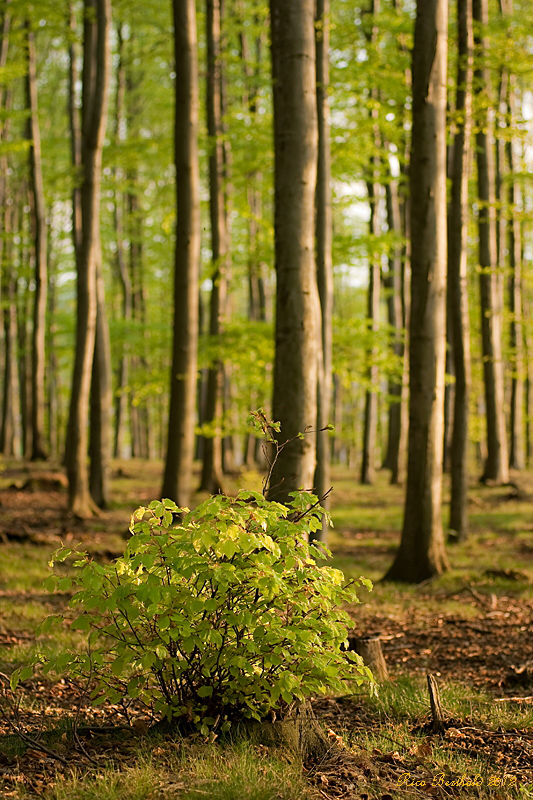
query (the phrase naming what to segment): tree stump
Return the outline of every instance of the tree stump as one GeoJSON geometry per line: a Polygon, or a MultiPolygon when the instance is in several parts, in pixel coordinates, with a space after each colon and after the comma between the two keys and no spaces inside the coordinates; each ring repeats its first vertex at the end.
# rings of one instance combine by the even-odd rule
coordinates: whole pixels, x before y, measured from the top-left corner
{"type": "Polygon", "coordinates": [[[352,635],[348,637],[348,646],[347,650],[358,653],[362,657],[364,664],[371,669],[375,680],[379,683],[383,682],[389,679],[388,670],[383,654],[379,634],[374,634],[365,636],[354,636],[352,635]]]}
{"type": "Polygon", "coordinates": [[[434,676],[428,673],[427,678],[428,687],[430,702],[432,719],[431,730],[434,733],[442,733],[445,729],[445,723],[444,712],[441,703],[439,689],[437,682],[434,676]]]}
{"type": "Polygon", "coordinates": [[[306,703],[295,710],[292,716],[283,720],[258,722],[254,721],[244,722],[231,727],[237,735],[242,735],[253,743],[282,748],[289,751],[306,763],[320,761],[334,748],[339,746],[331,743],[318,722],[310,704],[306,703]]]}

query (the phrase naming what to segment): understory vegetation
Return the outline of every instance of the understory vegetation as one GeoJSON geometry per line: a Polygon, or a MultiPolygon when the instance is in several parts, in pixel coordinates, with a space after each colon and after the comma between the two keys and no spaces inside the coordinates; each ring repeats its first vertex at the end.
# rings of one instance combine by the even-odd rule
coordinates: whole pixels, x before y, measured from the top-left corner
{"type": "MultiPolygon", "coordinates": [[[[158,465],[114,463],[114,509],[81,524],[66,514],[66,492],[48,488],[49,467],[8,463],[2,475],[2,519],[0,524],[4,567],[0,588],[2,697],[0,727],[0,796],[54,800],[159,800],[199,800],[206,797],[224,800],[282,800],[322,798],[444,797],[527,798],[533,794],[533,642],[530,635],[533,612],[533,571],[530,558],[533,499],[533,476],[520,475],[520,487],[472,487],[470,505],[471,537],[449,549],[452,567],[445,575],[416,587],[378,581],[398,542],[403,493],[380,478],[372,490],[354,484],[346,467],[333,470],[331,550],[333,567],[342,569],[348,579],[363,574],[376,582],[372,593],[359,589],[360,604],[346,606],[355,635],[379,634],[390,677],[374,696],[364,684],[351,692],[313,696],[312,708],[332,747],[325,758],[303,760],[293,749],[243,739],[237,727],[226,732],[197,732],[187,736],[151,728],[146,712],[132,704],[126,716],[117,702],[91,707],[88,682],[38,673],[22,682],[14,696],[8,688],[8,677],[41,652],[53,658],[81,645],[87,633],[63,627],[36,635],[37,627],[48,614],[66,615],[72,592],[64,582],[53,594],[43,589],[51,553],[62,544],[91,551],[93,563],[107,570],[125,548],[127,536],[125,523],[139,498],[145,503],[157,493],[158,465]],[[426,672],[436,676],[445,715],[445,733],[432,734],[426,672]]],[[[238,482],[253,491],[259,488],[260,476],[251,472],[238,482]]],[[[72,568],[59,567],[66,578],[72,568]]],[[[198,494],[194,506],[206,498],[198,494]]]]}

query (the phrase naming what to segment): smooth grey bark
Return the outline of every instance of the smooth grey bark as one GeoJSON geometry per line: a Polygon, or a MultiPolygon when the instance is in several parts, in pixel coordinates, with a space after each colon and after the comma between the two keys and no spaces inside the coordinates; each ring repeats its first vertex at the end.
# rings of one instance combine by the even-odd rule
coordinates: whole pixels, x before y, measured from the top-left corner
{"type": "MultiPolygon", "coordinates": [[[[127,197],[128,237],[130,242],[129,251],[129,271],[132,287],[132,318],[142,333],[142,344],[137,351],[131,354],[131,371],[134,376],[147,369],[147,359],[146,354],[149,348],[148,333],[146,322],[146,303],[143,260],[143,244],[142,215],[138,193],[138,169],[130,169],[127,176],[128,190],[127,197]]],[[[149,398],[140,398],[134,391],[129,394],[129,405],[132,451],[133,457],[147,459],[149,455],[149,450],[147,422],[150,416],[150,407],[149,398]]],[[[136,113],[136,109],[130,109],[129,120],[130,125],[136,113]]],[[[128,83],[128,95],[133,90],[134,84],[130,79],[128,83]]]]}
{"type": "Polygon", "coordinates": [[[332,411],[333,417],[334,433],[331,442],[331,458],[334,463],[340,463],[342,442],[340,437],[343,423],[343,388],[339,374],[334,373],[332,378],[333,388],[332,411]]]}
{"type": "Polygon", "coordinates": [[[77,268],[77,304],[76,343],[66,447],[66,464],[69,483],[69,509],[78,516],[85,517],[94,513],[95,507],[90,494],[87,464],[89,399],[97,314],[97,294],[96,277],[100,254],[99,226],[100,218],[100,195],[102,152],[106,126],[110,61],[109,32],[111,24],[111,0],[84,0],[84,49],[82,107],[82,180],[81,189],[82,231],[77,268]]]}
{"type": "Polygon", "coordinates": [[[410,176],[411,202],[411,283],[409,427],[407,487],[402,535],[399,549],[385,579],[417,583],[444,571],[448,566],[445,552],[441,510],[442,490],[443,406],[444,392],[446,261],[446,89],[448,0],[417,0],[413,55],[413,116],[410,176]]]}
{"type": "MultiPolygon", "coordinates": [[[[388,292],[387,301],[388,322],[395,334],[392,343],[392,351],[397,358],[404,359],[404,331],[402,301],[402,246],[398,244],[391,249],[388,260],[388,274],[384,284],[388,292]]],[[[391,470],[391,483],[398,483],[400,452],[402,437],[402,379],[389,379],[388,391],[389,397],[387,444],[386,454],[382,464],[382,468],[391,470]]],[[[401,225],[400,206],[397,181],[393,179],[391,175],[385,186],[388,230],[399,238],[401,235],[401,225]]]]}
{"type": "Polygon", "coordinates": [[[457,0],[458,46],[456,105],[456,124],[453,146],[452,180],[449,213],[448,246],[448,277],[453,348],[452,352],[455,380],[452,440],[450,456],[451,466],[450,530],[454,533],[454,537],[461,541],[466,538],[468,525],[467,512],[469,429],[469,404],[471,380],[470,333],[468,297],[467,253],[468,243],[468,182],[469,176],[472,103],[473,49],[472,0],[457,0]]]}
{"type": "Polygon", "coordinates": [[[167,450],[162,493],[182,507],[187,506],[190,497],[194,448],[195,402],[197,376],[198,318],[198,289],[200,258],[200,216],[198,134],[199,100],[196,28],[196,12],[194,0],[173,0],[175,64],[176,73],[175,88],[175,127],[174,148],[176,172],[176,191],[177,215],[174,272],[174,315],[173,346],[167,450]]]}
{"type": "MultiPolygon", "coordinates": [[[[524,318],[522,296],[522,237],[520,215],[522,208],[522,202],[520,185],[514,176],[519,170],[519,155],[517,151],[517,142],[510,138],[506,145],[506,152],[510,177],[508,185],[508,198],[510,217],[508,224],[508,241],[510,274],[509,281],[509,308],[511,316],[510,329],[510,344],[512,357],[510,436],[509,466],[514,469],[521,470],[525,468],[524,424],[524,341],[523,324],[524,318]]],[[[509,84],[508,106],[509,110],[509,123],[512,129],[516,123],[516,78],[511,74],[509,84]]]]}
{"type": "MultiPolygon", "coordinates": [[[[322,506],[328,511],[330,507],[330,497],[327,493],[331,487],[331,450],[329,444],[329,433],[323,429],[330,423],[330,415],[332,388],[332,327],[333,305],[333,271],[332,248],[333,231],[332,218],[331,157],[328,91],[329,83],[330,17],[330,0],[316,0],[315,18],[316,22],[315,44],[316,48],[316,91],[318,142],[315,231],[317,287],[320,303],[320,324],[318,351],[316,462],[314,478],[314,489],[317,496],[322,499],[322,506]]],[[[314,538],[326,544],[328,527],[324,522],[321,529],[314,534],[314,538]]]]}
{"type": "MultiPolygon", "coordinates": [[[[114,197],[114,215],[116,238],[116,271],[122,295],[121,312],[126,327],[132,319],[132,283],[127,261],[125,248],[124,215],[124,197],[119,185],[125,176],[123,170],[117,166],[114,171],[115,184],[114,197]]],[[[115,457],[124,457],[125,451],[128,404],[127,390],[130,372],[130,357],[127,337],[122,343],[117,375],[117,385],[115,397],[115,425],[113,449],[115,457]]],[[[124,59],[124,48],[123,25],[119,24],[117,28],[118,62],[116,76],[115,119],[114,137],[116,146],[120,146],[125,125],[125,103],[126,75],[124,59]]]]}
{"type": "Polygon", "coordinates": [[[110,472],[112,449],[112,380],[110,336],[105,304],[105,293],[101,262],[101,257],[97,265],[96,282],[97,310],[94,351],[92,368],[90,400],[90,434],[89,447],[90,465],[89,482],[91,497],[100,508],[108,508],[110,499],[110,472]]]}
{"type": "MultiPolygon", "coordinates": [[[[49,280],[48,311],[50,322],[47,331],[48,343],[47,347],[48,365],[48,409],[50,450],[51,458],[57,459],[61,450],[60,439],[62,432],[59,422],[60,416],[60,407],[59,396],[60,392],[59,367],[55,344],[57,332],[57,325],[55,321],[56,309],[56,291],[54,275],[52,273],[49,280]]],[[[53,264],[50,257],[50,236],[49,239],[49,265],[53,264]]]]}
{"type": "MultiPolygon", "coordinates": [[[[381,146],[381,137],[377,117],[378,91],[374,86],[371,90],[372,108],[370,115],[373,120],[373,141],[374,153],[370,160],[369,175],[367,187],[370,209],[369,231],[371,244],[369,255],[369,279],[367,299],[367,317],[369,330],[376,334],[379,327],[381,295],[381,256],[375,243],[381,232],[380,207],[381,186],[378,181],[379,169],[379,150],[381,146]]],[[[366,353],[369,363],[367,376],[371,387],[365,391],[365,403],[362,459],[360,479],[361,484],[371,484],[375,481],[378,413],[378,392],[379,370],[376,362],[377,350],[375,345],[366,353]]],[[[372,24],[371,32],[368,36],[369,46],[376,47],[378,31],[376,25],[372,24]]],[[[380,0],[371,0],[370,13],[373,19],[380,9],[380,0]]]]}
{"type": "Polygon", "coordinates": [[[495,170],[492,140],[494,129],[494,113],[491,103],[491,83],[490,72],[487,62],[487,41],[485,28],[488,23],[488,0],[473,0],[473,19],[479,24],[475,34],[475,67],[474,78],[478,100],[478,113],[476,139],[479,209],[478,216],[482,347],[487,433],[487,454],[482,479],[506,484],[509,480],[507,439],[505,417],[504,375],[502,352],[502,317],[500,279],[497,273],[498,263],[495,198],[495,170]]]}
{"type": "Polygon", "coordinates": [[[27,107],[29,112],[27,127],[27,138],[29,142],[30,192],[34,248],[34,275],[35,283],[32,338],[32,412],[31,417],[32,437],[31,460],[46,460],[48,456],[48,448],[46,443],[45,422],[46,400],[45,393],[46,347],[46,317],[48,282],[47,226],[42,169],[41,141],[38,114],[37,71],[35,40],[29,21],[26,23],[27,73],[25,82],[27,107]]]}
{"type": "Polygon", "coordinates": [[[273,403],[272,418],[282,424],[277,439],[280,446],[288,442],[280,453],[271,475],[268,497],[286,503],[292,490],[312,488],[316,461],[316,435],[312,434],[300,439],[297,435],[315,427],[317,416],[317,352],[319,332],[319,307],[314,252],[314,212],[317,165],[317,141],[314,0],[270,0],[272,65],[274,97],[275,205],[275,262],[277,275],[273,403]]]}
{"type": "MultiPolygon", "coordinates": [[[[32,382],[31,378],[32,368],[32,356],[30,320],[32,316],[32,292],[30,292],[29,281],[16,281],[17,309],[18,374],[21,438],[21,451],[23,458],[30,460],[32,448],[32,428],[31,424],[32,382]]],[[[11,231],[19,230],[21,234],[19,249],[19,263],[28,263],[31,249],[31,232],[26,228],[24,207],[27,203],[27,185],[23,184],[17,198],[13,198],[16,206],[11,224],[11,231]]]]}
{"type": "MultiPolygon", "coordinates": [[[[525,450],[526,466],[530,468],[533,457],[533,366],[532,362],[533,350],[533,342],[527,325],[523,325],[523,342],[525,369],[525,384],[524,388],[526,421],[525,419],[525,450]]],[[[526,293],[522,298],[522,303],[524,319],[530,319],[530,309],[526,293]]]]}
{"type": "Polygon", "coordinates": [[[77,88],[79,81],[77,62],[78,54],[76,44],[76,18],[73,4],[69,4],[69,28],[70,32],[69,57],[68,102],[68,111],[70,134],[71,160],[74,176],[72,194],[71,198],[72,206],[72,238],[77,264],[80,255],[82,232],[81,184],[83,179],[82,172],[82,136],[79,112],[77,106],[77,88]]]}
{"type": "MultiPolygon", "coordinates": [[[[248,317],[250,321],[266,322],[266,297],[264,275],[264,265],[261,258],[260,223],[263,214],[261,189],[262,175],[253,163],[247,177],[247,192],[248,216],[247,222],[248,248],[247,276],[248,280],[248,317]]],[[[262,63],[263,35],[256,36],[255,41],[253,63],[244,23],[246,10],[242,1],[238,6],[240,27],[239,32],[240,53],[244,77],[243,105],[247,107],[252,128],[256,121],[258,113],[258,81],[262,63]]],[[[257,446],[261,446],[260,440],[252,433],[247,433],[244,442],[244,463],[251,469],[258,467],[257,446]]],[[[250,409],[257,408],[257,395],[254,390],[250,399],[250,409]]]]}
{"type": "MultiPolygon", "coordinates": [[[[0,249],[0,253],[2,257],[2,284],[4,339],[4,363],[2,409],[2,425],[0,435],[0,452],[7,457],[20,457],[21,450],[19,375],[17,365],[17,341],[18,331],[16,285],[16,276],[12,265],[13,259],[13,205],[5,204],[3,214],[3,233],[5,238],[0,249]]],[[[5,177],[2,182],[2,190],[6,196],[6,188],[5,177]]]]}
{"type": "MultiPolygon", "coordinates": [[[[206,98],[207,130],[210,141],[209,166],[209,197],[212,262],[212,287],[211,291],[209,333],[213,342],[221,335],[226,308],[228,257],[228,235],[223,186],[224,178],[224,156],[222,144],[221,63],[220,37],[221,31],[220,0],[206,0],[206,31],[207,49],[206,98]]],[[[210,435],[204,437],[204,451],[200,489],[212,493],[221,492],[223,481],[222,445],[220,429],[223,407],[224,371],[223,364],[217,360],[209,369],[207,380],[205,422],[211,429],[210,435]]]]}

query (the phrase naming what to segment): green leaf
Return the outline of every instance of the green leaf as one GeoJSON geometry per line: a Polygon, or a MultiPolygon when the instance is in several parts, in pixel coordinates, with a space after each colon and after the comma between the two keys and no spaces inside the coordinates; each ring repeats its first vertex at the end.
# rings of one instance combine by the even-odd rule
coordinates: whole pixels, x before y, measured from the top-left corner
{"type": "Polygon", "coordinates": [[[202,698],[209,697],[213,694],[213,688],[212,686],[204,685],[205,686],[200,686],[197,691],[198,696],[202,698]]]}
{"type": "Polygon", "coordinates": [[[91,626],[90,619],[87,615],[83,614],[76,618],[75,618],[71,624],[71,630],[88,631],[91,626]]]}

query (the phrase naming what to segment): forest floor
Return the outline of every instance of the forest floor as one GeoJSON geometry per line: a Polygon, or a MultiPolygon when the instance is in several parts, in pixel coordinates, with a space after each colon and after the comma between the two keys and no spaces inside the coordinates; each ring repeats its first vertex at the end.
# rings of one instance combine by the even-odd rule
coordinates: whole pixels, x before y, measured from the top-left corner
{"type": "MultiPolygon", "coordinates": [[[[116,709],[80,707],[80,735],[72,739],[73,718],[80,700],[80,690],[65,680],[56,683],[37,679],[25,682],[20,709],[14,708],[6,689],[0,708],[0,798],[44,797],[48,800],[202,800],[296,800],[300,798],[372,798],[429,797],[533,798],[533,474],[516,475],[512,487],[473,486],[470,495],[470,535],[466,542],[448,547],[451,569],[442,577],[417,587],[380,583],[398,544],[402,513],[402,489],[388,486],[386,474],[380,475],[376,487],[358,487],[346,467],[334,470],[332,550],[335,564],[351,576],[365,575],[376,582],[373,592],[361,595],[361,604],[350,609],[356,634],[379,633],[390,676],[374,698],[365,694],[315,699],[314,710],[334,744],[342,742],[345,756],[337,749],[321,763],[299,765],[289,754],[244,744],[207,744],[199,738],[181,740],[148,733],[144,719],[138,717],[129,728],[117,729],[116,709]],[[425,680],[428,672],[436,676],[446,717],[444,734],[430,733],[430,712],[425,680]],[[99,724],[109,730],[89,730],[99,724]]],[[[8,462],[0,476],[0,671],[5,677],[39,648],[66,648],[71,641],[36,637],[34,628],[45,615],[67,606],[69,595],[48,595],[42,587],[50,554],[60,543],[81,544],[98,558],[107,562],[123,551],[130,515],[137,506],[159,497],[160,464],[134,462],[114,463],[112,509],[82,524],[66,513],[66,488],[60,471],[45,465],[24,465],[8,462]]],[[[261,477],[251,473],[239,477],[239,486],[256,489],[261,477]]]]}

